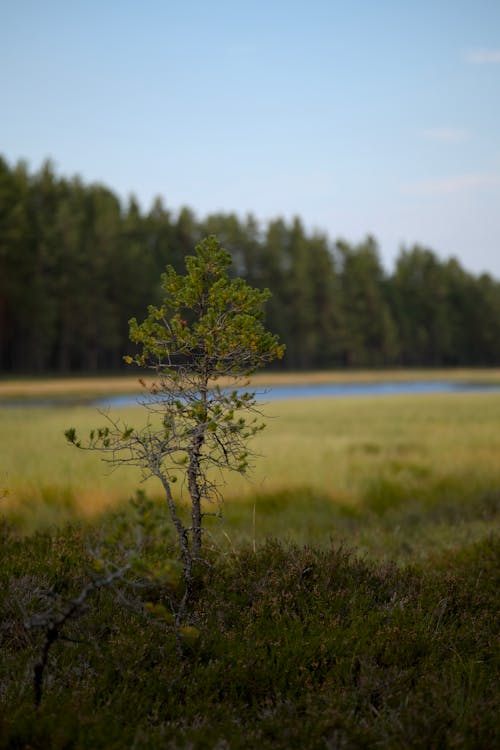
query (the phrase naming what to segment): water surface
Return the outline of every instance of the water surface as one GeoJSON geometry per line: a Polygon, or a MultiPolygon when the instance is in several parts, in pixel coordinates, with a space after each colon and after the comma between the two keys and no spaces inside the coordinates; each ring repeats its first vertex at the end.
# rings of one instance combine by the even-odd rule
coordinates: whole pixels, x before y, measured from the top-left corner
{"type": "MultiPolygon", "coordinates": [[[[272,386],[268,388],[256,388],[255,393],[259,401],[268,402],[280,400],[292,400],[309,398],[373,397],[406,394],[433,394],[463,392],[473,393],[486,392],[500,393],[500,385],[442,381],[395,381],[393,382],[354,383],[309,384],[272,386]]],[[[143,393],[134,395],[103,398],[93,403],[101,408],[108,407],[124,407],[137,405],[143,393]]]]}
{"type": "MultiPolygon", "coordinates": [[[[459,393],[500,393],[500,384],[489,384],[438,380],[436,381],[402,381],[355,383],[332,383],[289,385],[255,388],[257,399],[263,402],[317,398],[374,397],[380,396],[459,393]]],[[[137,406],[144,398],[144,392],[134,394],[87,398],[20,398],[0,399],[0,408],[11,407],[21,408],[66,406],[73,405],[90,406],[103,409],[137,406]]]]}

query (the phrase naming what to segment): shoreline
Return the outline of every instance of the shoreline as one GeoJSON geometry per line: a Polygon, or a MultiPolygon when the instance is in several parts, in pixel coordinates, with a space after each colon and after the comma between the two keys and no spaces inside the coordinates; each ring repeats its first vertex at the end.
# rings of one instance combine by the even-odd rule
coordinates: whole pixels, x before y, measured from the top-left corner
{"type": "MultiPolygon", "coordinates": [[[[446,380],[450,382],[492,384],[500,385],[500,368],[432,368],[399,368],[392,370],[339,370],[300,372],[262,372],[249,377],[250,387],[328,384],[361,384],[372,383],[446,380]]],[[[155,381],[151,375],[108,375],[42,378],[28,377],[10,378],[0,380],[0,399],[49,397],[54,398],[73,396],[82,398],[104,395],[125,395],[137,393],[140,389],[139,378],[143,378],[147,385],[155,381]]],[[[222,386],[229,381],[220,380],[222,386]]]]}

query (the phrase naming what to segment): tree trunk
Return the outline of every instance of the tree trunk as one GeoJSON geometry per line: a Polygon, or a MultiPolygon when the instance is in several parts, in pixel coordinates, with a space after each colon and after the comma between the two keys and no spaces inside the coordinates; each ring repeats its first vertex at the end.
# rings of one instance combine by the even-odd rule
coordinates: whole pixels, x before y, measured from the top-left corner
{"type": "Polygon", "coordinates": [[[192,552],[194,560],[201,555],[202,539],[202,510],[201,505],[202,497],[202,493],[199,482],[200,476],[200,464],[201,452],[205,438],[205,433],[207,417],[207,402],[208,380],[206,380],[200,388],[201,398],[204,409],[200,419],[199,430],[193,439],[190,451],[190,457],[188,471],[188,487],[191,500],[192,530],[192,552]]]}

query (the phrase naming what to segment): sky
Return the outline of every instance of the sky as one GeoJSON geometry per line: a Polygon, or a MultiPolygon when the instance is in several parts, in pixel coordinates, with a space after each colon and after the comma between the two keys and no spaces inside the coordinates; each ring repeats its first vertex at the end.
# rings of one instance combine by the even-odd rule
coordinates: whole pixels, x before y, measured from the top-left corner
{"type": "Polygon", "coordinates": [[[125,200],[133,192],[146,210],[158,194],[173,212],[186,204],[201,218],[212,212],[253,213],[263,224],[276,217],[300,216],[308,231],[318,230],[354,243],[371,234],[377,239],[384,265],[390,271],[401,247],[418,243],[435,251],[441,258],[456,257],[467,270],[500,276],[500,0],[265,0],[141,0],[1,0],[0,5],[0,153],[11,165],[23,158],[34,171],[49,157],[62,177],[78,174],[87,182],[102,182],[125,200]]]}

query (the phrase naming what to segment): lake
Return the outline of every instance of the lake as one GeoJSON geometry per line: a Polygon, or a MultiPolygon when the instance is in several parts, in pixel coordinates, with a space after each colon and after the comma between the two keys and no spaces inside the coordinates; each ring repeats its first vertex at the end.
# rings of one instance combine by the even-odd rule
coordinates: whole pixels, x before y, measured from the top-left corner
{"type": "MultiPolygon", "coordinates": [[[[274,386],[269,388],[260,387],[255,389],[256,394],[259,401],[267,402],[280,400],[318,398],[367,397],[407,394],[432,394],[462,392],[478,393],[483,392],[500,392],[500,385],[438,381],[417,381],[409,382],[395,381],[393,382],[312,384],[274,386]]],[[[123,407],[136,405],[140,395],[117,396],[101,399],[93,403],[101,408],[110,407],[123,407]]]]}
{"type": "MultiPolygon", "coordinates": [[[[255,388],[257,399],[262,402],[317,398],[374,397],[380,396],[461,393],[500,393],[500,385],[469,382],[456,382],[441,380],[434,381],[400,381],[353,383],[330,383],[291,385],[280,385],[267,388],[261,386],[255,388]]],[[[103,409],[136,406],[141,398],[145,398],[143,393],[82,399],[72,397],[46,398],[18,398],[0,399],[0,408],[9,408],[52,407],[74,405],[84,405],[103,409]]]]}

